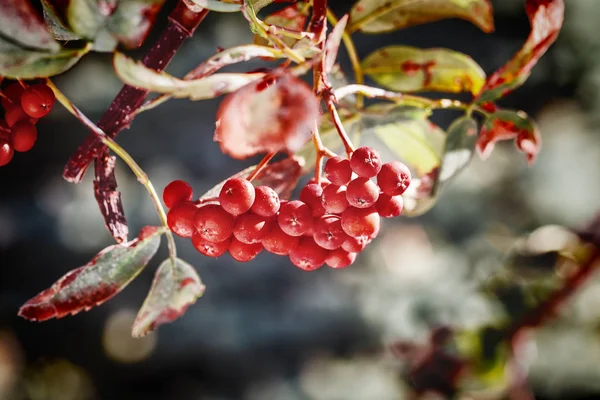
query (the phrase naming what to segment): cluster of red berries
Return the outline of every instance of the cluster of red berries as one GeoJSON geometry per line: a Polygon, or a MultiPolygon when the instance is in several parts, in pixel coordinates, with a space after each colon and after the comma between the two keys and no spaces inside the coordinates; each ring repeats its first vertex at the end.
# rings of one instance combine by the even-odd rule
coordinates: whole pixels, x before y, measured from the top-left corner
{"type": "Polygon", "coordinates": [[[402,195],[410,184],[411,177],[409,169],[401,162],[395,161],[383,164],[377,151],[369,147],[360,147],[348,159],[337,156],[329,159],[324,168],[325,178],[319,183],[313,180],[302,189],[299,200],[281,201],[278,195],[272,188],[265,186],[254,187],[247,179],[233,178],[226,181],[214,203],[201,205],[192,202],[192,188],[184,181],[173,181],[163,191],[163,200],[170,209],[167,218],[170,229],[177,235],[191,239],[196,249],[205,256],[218,257],[227,252],[237,261],[246,262],[255,258],[263,249],[274,254],[288,256],[294,265],[305,270],[314,270],[325,264],[333,268],[343,268],[352,264],[361,250],[380,232],[380,217],[388,218],[400,215],[403,208],[402,195]],[[376,183],[370,178],[376,178],[376,183]]]}
{"type": "Polygon", "coordinates": [[[13,82],[0,91],[0,100],[4,113],[4,118],[0,120],[0,167],[8,164],[14,156],[14,151],[23,152],[31,150],[37,139],[37,130],[35,126],[39,119],[47,115],[53,107],[55,102],[55,95],[52,89],[44,84],[36,84],[28,86],[19,82],[13,82]]]}

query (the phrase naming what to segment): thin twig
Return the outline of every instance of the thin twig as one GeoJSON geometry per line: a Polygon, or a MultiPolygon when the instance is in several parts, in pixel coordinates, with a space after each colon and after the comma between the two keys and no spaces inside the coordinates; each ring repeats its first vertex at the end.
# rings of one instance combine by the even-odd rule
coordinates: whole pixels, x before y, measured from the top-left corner
{"type": "Polygon", "coordinates": [[[271,160],[275,157],[276,153],[277,152],[271,152],[267,154],[266,154],[262,160],[259,163],[254,170],[247,178],[247,180],[252,181],[261,173],[271,160]]]}

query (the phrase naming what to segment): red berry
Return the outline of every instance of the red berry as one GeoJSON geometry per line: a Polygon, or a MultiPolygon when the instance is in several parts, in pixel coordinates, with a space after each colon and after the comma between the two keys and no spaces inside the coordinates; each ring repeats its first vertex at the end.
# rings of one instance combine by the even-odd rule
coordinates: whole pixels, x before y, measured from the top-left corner
{"type": "Polygon", "coordinates": [[[219,205],[214,204],[210,204],[198,208],[194,216],[194,226],[200,237],[208,241],[216,243],[224,241],[228,239],[232,235],[234,227],[234,217],[222,209],[219,205]]]}
{"type": "Polygon", "coordinates": [[[170,209],[167,215],[167,222],[170,229],[179,236],[186,238],[190,238],[196,230],[194,224],[194,217],[198,209],[192,202],[181,202],[170,209]]]}
{"type": "Polygon", "coordinates": [[[316,217],[321,216],[326,212],[321,202],[323,192],[323,188],[321,185],[314,183],[310,183],[303,188],[300,194],[300,200],[306,204],[310,207],[312,211],[312,215],[316,217]]]}
{"type": "Polygon", "coordinates": [[[379,196],[379,187],[372,181],[368,178],[358,177],[350,182],[347,187],[346,196],[349,204],[354,207],[359,208],[367,208],[373,206],[376,202],[379,196]]]}
{"type": "Polygon", "coordinates": [[[232,258],[240,262],[247,262],[253,259],[261,252],[263,247],[260,243],[248,244],[240,241],[233,237],[229,246],[229,252],[232,258]]]}
{"type": "Polygon", "coordinates": [[[313,221],[313,217],[311,208],[303,202],[298,200],[294,200],[282,204],[277,219],[279,225],[286,234],[293,236],[301,236],[312,228],[313,221]]]}
{"type": "Polygon", "coordinates": [[[329,267],[339,269],[347,267],[354,263],[357,256],[357,253],[352,252],[348,252],[340,248],[331,252],[327,258],[325,262],[329,267]]]}
{"type": "Polygon", "coordinates": [[[163,191],[163,201],[167,208],[171,208],[178,203],[184,201],[191,201],[193,196],[193,190],[191,186],[186,182],[181,180],[174,180],[165,187],[163,191]]]}
{"type": "Polygon", "coordinates": [[[280,205],[280,200],[278,194],[271,188],[267,186],[259,186],[255,188],[255,199],[253,204],[251,208],[252,212],[260,216],[266,217],[270,217],[275,215],[279,211],[280,205]]]}
{"type": "Polygon", "coordinates": [[[350,165],[350,161],[348,159],[338,156],[336,156],[329,159],[328,160],[325,165],[324,170],[326,177],[334,184],[339,186],[346,185],[350,181],[352,173],[352,169],[350,165]]]}
{"type": "Polygon", "coordinates": [[[377,211],[381,217],[388,218],[396,217],[400,215],[403,209],[403,199],[401,195],[395,196],[390,196],[384,193],[380,195],[375,207],[377,211]]]}
{"type": "Polygon", "coordinates": [[[192,239],[192,243],[195,248],[202,254],[209,257],[218,257],[224,254],[229,248],[230,244],[230,240],[226,240],[221,242],[216,243],[205,240],[198,232],[194,232],[192,239]]]}
{"type": "Polygon", "coordinates": [[[344,242],[341,247],[343,249],[348,252],[358,253],[362,251],[372,239],[366,236],[359,236],[355,237],[348,237],[344,242]]]}
{"type": "Polygon", "coordinates": [[[380,227],[380,218],[374,207],[368,208],[357,208],[351,207],[342,213],[341,218],[341,224],[344,231],[347,235],[355,237],[360,236],[365,236],[369,237],[377,233],[380,227]]]}
{"type": "Polygon", "coordinates": [[[20,105],[21,96],[24,91],[24,89],[19,82],[14,82],[4,88],[2,92],[6,98],[2,97],[1,99],[1,103],[4,108],[8,108],[10,106],[15,104],[20,105]]]}
{"type": "Polygon", "coordinates": [[[292,263],[296,266],[304,270],[309,271],[315,270],[323,265],[329,253],[329,252],[316,243],[313,238],[304,237],[300,239],[300,243],[295,249],[291,251],[289,256],[292,263]]]}
{"type": "Polygon", "coordinates": [[[27,115],[18,103],[17,105],[10,105],[5,108],[5,115],[4,117],[7,125],[10,127],[14,126],[17,122],[30,119],[29,115],[27,115]]]}
{"type": "Polygon", "coordinates": [[[21,152],[25,152],[31,150],[35,143],[37,139],[37,130],[35,126],[25,119],[14,124],[11,130],[11,140],[14,150],[21,152]]]}
{"type": "Polygon", "coordinates": [[[265,250],[271,253],[279,255],[288,255],[293,249],[297,247],[301,238],[288,235],[280,228],[278,224],[272,224],[271,229],[262,239],[262,244],[265,250]]]}
{"type": "Polygon", "coordinates": [[[382,192],[390,196],[395,196],[403,194],[411,183],[411,173],[407,166],[398,161],[393,161],[383,165],[377,177],[378,184],[382,192]]]}
{"type": "Polygon", "coordinates": [[[339,248],[349,236],[342,230],[340,218],[336,216],[325,216],[318,219],[317,220],[314,227],[313,238],[317,244],[325,249],[332,250],[339,248]]]}
{"type": "Polygon", "coordinates": [[[364,146],[366,147],[361,147],[355,150],[350,159],[350,164],[353,171],[359,176],[368,178],[376,176],[382,167],[382,161],[377,151],[370,147],[364,146]]]}
{"type": "MultiPolygon", "coordinates": [[[[331,183],[328,179],[321,177],[321,181],[320,184],[323,189],[331,183]]],[[[314,184],[316,183],[316,179],[313,177],[306,183],[309,184],[314,184]]]]}
{"type": "Polygon", "coordinates": [[[246,179],[236,178],[232,178],[227,181],[222,188],[219,195],[219,201],[224,210],[235,216],[243,214],[248,211],[249,211],[253,204],[255,199],[255,190],[251,182],[246,179]]]}
{"type": "Polygon", "coordinates": [[[333,184],[326,187],[323,191],[321,202],[324,208],[327,213],[339,214],[346,210],[349,205],[346,195],[347,190],[346,186],[340,186],[333,184]]]}
{"type": "Polygon", "coordinates": [[[31,86],[26,89],[21,96],[21,105],[26,114],[34,118],[40,118],[46,116],[52,109],[54,105],[56,97],[52,89],[48,86],[44,84],[37,84],[31,86]]]}
{"type": "Polygon", "coordinates": [[[14,153],[13,149],[9,142],[5,140],[0,139],[0,166],[3,166],[7,164],[12,160],[14,153]]]}
{"type": "Polygon", "coordinates": [[[272,223],[272,219],[268,219],[251,213],[247,213],[240,216],[236,219],[233,234],[235,238],[242,242],[247,244],[260,243],[263,238],[269,231],[272,223]]]}

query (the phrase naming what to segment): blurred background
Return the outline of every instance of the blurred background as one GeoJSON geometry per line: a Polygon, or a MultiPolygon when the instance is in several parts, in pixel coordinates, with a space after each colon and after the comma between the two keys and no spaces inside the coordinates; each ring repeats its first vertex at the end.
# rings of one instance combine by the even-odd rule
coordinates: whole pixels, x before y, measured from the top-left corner
{"type": "MultiPolygon", "coordinates": [[[[501,292],[487,289],[501,275],[515,283],[544,281],[553,274],[555,257],[517,260],[509,255],[522,243],[547,250],[572,238],[559,227],[581,228],[600,210],[600,38],[597,32],[600,10],[598,0],[567,0],[565,26],[558,41],[538,64],[524,87],[500,102],[503,107],[523,109],[538,121],[544,141],[537,163],[530,168],[511,142],[500,144],[486,162],[475,158],[469,168],[444,190],[436,207],[420,218],[385,221],[382,233],[348,270],[323,269],[308,274],[292,266],[286,258],[264,253],[251,263],[241,265],[224,256],[215,260],[200,256],[187,240],[178,241],[180,256],[197,267],[208,291],[182,318],[143,339],[131,339],[130,326],[149,289],[154,270],[166,254],[164,247],[139,277],[108,303],[73,317],[37,324],[16,317],[19,306],[71,269],[86,263],[97,251],[112,243],[97,209],[92,190],[92,173],[82,184],[72,185],[61,179],[63,164],[88,132],[59,106],[38,125],[39,139],[32,152],[17,155],[9,165],[0,169],[0,399],[62,400],[129,399],[168,400],[383,400],[415,398],[406,375],[406,361],[389,350],[396,343],[427,345],[432,328],[444,324],[475,336],[479,330],[523,309],[528,301],[516,285],[501,292]]],[[[118,139],[146,171],[159,191],[174,178],[188,180],[198,194],[257,160],[237,161],[222,155],[212,140],[215,114],[220,100],[195,103],[185,100],[173,100],[141,116],[118,139]]],[[[594,277],[565,307],[559,318],[534,334],[527,346],[526,368],[537,399],[600,398],[600,280],[594,277]]],[[[490,74],[517,51],[530,33],[523,0],[494,0],[496,31],[488,36],[465,21],[449,20],[379,36],[355,35],[359,54],[363,57],[379,46],[398,43],[424,47],[448,47],[471,55],[490,74]]],[[[55,82],[88,115],[97,120],[121,86],[111,69],[111,54],[92,54],[55,82]]],[[[241,15],[210,15],[177,55],[167,71],[180,76],[221,48],[252,42],[252,35],[241,15]]],[[[122,162],[117,173],[132,236],[143,226],[159,222],[145,191],[122,162]]],[[[502,366],[480,371],[487,389],[482,399],[506,384],[502,366]]],[[[175,2],[168,1],[148,42],[157,36],[175,2]]],[[[349,1],[330,1],[338,17],[349,9],[349,1]]],[[[436,121],[445,127],[456,115],[441,116],[436,121]]],[[[341,67],[350,71],[344,52],[341,67]]]]}

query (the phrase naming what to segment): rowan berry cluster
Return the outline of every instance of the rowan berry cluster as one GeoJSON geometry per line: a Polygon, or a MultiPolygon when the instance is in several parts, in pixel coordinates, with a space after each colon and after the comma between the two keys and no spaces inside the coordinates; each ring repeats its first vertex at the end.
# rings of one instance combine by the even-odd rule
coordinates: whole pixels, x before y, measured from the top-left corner
{"type": "Polygon", "coordinates": [[[0,101],[5,115],[0,121],[0,167],[8,164],[14,156],[14,151],[23,152],[31,150],[37,139],[37,130],[35,126],[39,119],[47,115],[53,107],[55,102],[55,95],[52,89],[43,83],[30,85],[19,82],[13,82],[0,91],[0,101]]]}
{"type": "Polygon", "coordinates": [[[193,191],[187,183],[179,180],[171,182],[164,190],[163,197],[166,206],[170,208],[167,218],[170,229],[179,236],[191,239],[196,249],[205,256],[218,257],[228,252],[237,261],[246,262],[252,260],[263,250],[279,255],[288,256],[294,265],[305,270],[314,270],[325,264],[333,268],[343,268],[352,264],[358,255],[380,232],[380,217],[389,218],[401,215],[403,207],[402,195],[410,184],[411,177],[409,169],[398,160],[383,164],[377,151],[369,147],[362,147],[354,151],[349,159],[338,156],[328,159],[324,169],[325,177],[318,183],[313,179],[302,189],[299,200],[282,201],[272,188],[265,186],[254,187],[249,180],[237,178],[229,179],[223,186],[215,203],[199,205],[192,201],[193,191]]]}

